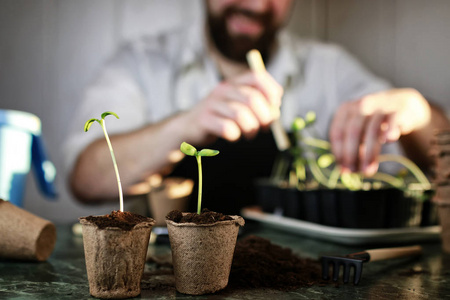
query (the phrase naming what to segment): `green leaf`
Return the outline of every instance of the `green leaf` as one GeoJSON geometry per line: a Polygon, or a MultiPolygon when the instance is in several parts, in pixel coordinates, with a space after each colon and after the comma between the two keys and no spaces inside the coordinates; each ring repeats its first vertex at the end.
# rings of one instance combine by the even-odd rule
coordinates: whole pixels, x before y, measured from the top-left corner
{"type": "Polygon", "coordinates": [[[202,149],[198,154],[198,156],[206,156],[204,157],[211,156],[215,156],[219,154],[219,151],[218,150],[206,149],[202,149]]]}
{"type": "Polygon", "coordinates": [[[185,154],[190,156],[194,156],[197,155],[197,151],[196,148],[189,144],[185,142],[183,142],[180,147],[180,150],[185,154]]]}
{"type": "Polygon", "coordinates": [[[111,115],[115,116],[118,120],[119,119],[118,115],[116,113],[109,111],[102,113],[101,118],[104,119],[105,119],[106,116],[111,115]]]}
{"type": "Polygon", "coordinates": [[[306,123],[308,125],[314,123],[316,120],[316,113],[314,111],[311,111],[307,112],[307,113],[305,117],[306,123]]]}
{"type": "Polygon", "coordinates": [[[93,122],[97,121],[100,125],[101,124],[99,120],[95,118],[91,118],[93,119],[89,119],[85,124],[84,127],[84,131],[87,132],[90,128],[91,127],[93,122]]]}
{"type": "Polygon", "coordinates": [[[330,166],[335,160],[335,156],[329,153],[325,153],[327,154],[324,154],[319,157],[317,162],[318,162],[319,167],[324,168],[326,168],[330,166]]]}
{"type": "Polygon", "coordinates": [[[300,117],[299,117],[295,118],[295,119],[292,125],[293,132],[294,131],[298,131],[304,129],[306,124],[305,123],[304,119],[300,117]]]}

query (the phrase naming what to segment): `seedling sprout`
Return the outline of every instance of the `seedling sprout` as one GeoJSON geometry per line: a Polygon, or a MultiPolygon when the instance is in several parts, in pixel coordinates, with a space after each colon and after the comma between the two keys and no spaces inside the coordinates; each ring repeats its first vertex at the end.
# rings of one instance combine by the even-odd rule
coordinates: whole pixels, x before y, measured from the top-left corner
{"type": "Polygon", "coordinates": [[[112,115],[119,119],[118,115],[116,113],[109,111],[108,111],[101,114],[101,120],[94,118],[89,119],[85,124],[84,127],[84,131],[87,132],[90,128],[93,122],[98,122],[102,128],[109,148],[113,163],[116,176],[118,185],[119,193],[120,208],[119,210],[123,212],[123,195],[120,177],[113,149],[106,129],[105,124],[105,117],[109,115],[112,115]]]}
{"type": "Polygon", "coordinates": [[[197,214],[201,214],[202,189],[202,174],[201,157],[204,156],[206,157],[211,156],[215,156],[219,154],[219,150],[205,149],[200,150],[202,151],[197,151],[197,149],[191,145],[185,142],[183,142],[180,147],[180,150],[185,154],[189,156],[195,156],[197,161],[198,167],[199,180],[198,187],[198,199],[197,214]]]}

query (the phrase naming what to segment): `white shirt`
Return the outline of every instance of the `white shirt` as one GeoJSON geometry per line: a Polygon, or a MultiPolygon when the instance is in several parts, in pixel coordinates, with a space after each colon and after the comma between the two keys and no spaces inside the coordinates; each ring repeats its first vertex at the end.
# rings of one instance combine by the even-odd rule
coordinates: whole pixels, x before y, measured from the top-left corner
{"type": "MultiPolygon", "coordinates": [[[[100,126],[92,126],[88,133],[83,132],[83,125],[89,118],[100,118],[101,112],[112,111],[119,115],[120,121],[109,115],[106,119],[108,133],[113,134],[130,131],[161,120],[179,111],[188,109],[208,95],[220,81],[218,69],[208,54],[202,24],[196,24],[154,36],[148,36],[125,44],[105,66],[99,75],[87,88],[78,110],[74,115],[71,128],[64,148],[66,160],[65,164],[67,171],[71,169],[77,157],[86,146],[103,135],[100,126]]],[[[286,32],[281,32],[278,37],[278,49],[271,61],[267,65],[267,70],[284,88],[281,111],[281,120],[284,127],[288,129],[296,116],[303,116],[309,111],[315,111],[317,115],[316,127],[322,138],[327,139],[329,124],[335,111],[344,101],[355,100],[367,94],[392,88],[389,83],[373,75],[356,60],[339,46],[300,39],[286,32]]]]}

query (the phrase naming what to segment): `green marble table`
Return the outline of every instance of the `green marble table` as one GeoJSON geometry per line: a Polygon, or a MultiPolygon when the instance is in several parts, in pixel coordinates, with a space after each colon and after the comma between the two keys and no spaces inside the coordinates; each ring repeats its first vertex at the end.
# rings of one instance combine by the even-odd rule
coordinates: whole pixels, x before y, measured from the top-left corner
{"type": "MultiPolygon", "coordinates": [[[[368,263],[364,265],[362,280],[358,286],[351,284],[345,284],[309,287],[290,292],[286,292],[264,289],[252,289],[236,292],[194,297],[177,293],[174,288],[159,288],[143,289],[139,297],[143,299],[176,299],[180,298],[203,299],[356,299],[450,299],[450,256],[442,253],[440,244],[436,242],[423,244],[424,254],[419,258],[399,259],[368,263]]],[[[92,299],[89,293],[84,257],[82,237],[74,236],[69,225],[59,225],[57,229],[58,237],[55,249],[47,262],[39,263],[0,260],[0,299],[92,299]]],[[[253,234],[266,238],[279,245],[293,249],[296,254],[303,257],[318,258],[321,253],[337,253],[342,254],[360,251],[364,249],[330,243],[308,238],[277,230],[258,223],[248,222],[242,235],[253,234]]],[[[158,255],[168,254],[171,250],[167,244],[159,244],[149,246],[149,252],[158,255]]],[[[147,263],[146,272],[152,266],[147,263]]]]}

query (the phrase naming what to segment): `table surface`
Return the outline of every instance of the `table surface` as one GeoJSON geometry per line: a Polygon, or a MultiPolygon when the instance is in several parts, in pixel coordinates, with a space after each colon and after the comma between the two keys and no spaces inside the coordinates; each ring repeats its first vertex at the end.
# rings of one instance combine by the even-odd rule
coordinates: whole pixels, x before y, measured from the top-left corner
{"type": "MultiPolygon", "coordinates": [[[[365,263],[360,285],[346,284],[308,287],[289,292],[264,289],[253,289],[194,297],[177,293],[174,288],[159,288],[143,289],[139,298],[144,299],[176,299],[180,298],[203,299],[346,299],[441,299],[450,298],[450,256],[442,252],[440,242],[422,244],[424,252],[420,258],[407,258],[365,263]]],[[[0,260],[0,299],[91,299],[89,292],[85,263],[82,237],[73,235],[70,225],[57,225],[58,239],[54,250],[48,261],[39,263],[0,260]]],[[[323,254],[328,253],[343,254],[357,252],[365,249],[358,247],[340,245],[304,237],[272,228],[252,221],[247,223],[241,237],[250,234],[263,237],[281,246],[290,248],[299,256],[317,259],[323,254]]],[[[149,245],[149,252],[159,256],[170,253],[170,246],[164,244],[149,245]]],[[[147,264],[144,273],[151,269],[151,264],[147,264]]]]}

